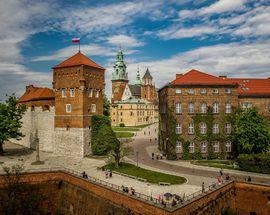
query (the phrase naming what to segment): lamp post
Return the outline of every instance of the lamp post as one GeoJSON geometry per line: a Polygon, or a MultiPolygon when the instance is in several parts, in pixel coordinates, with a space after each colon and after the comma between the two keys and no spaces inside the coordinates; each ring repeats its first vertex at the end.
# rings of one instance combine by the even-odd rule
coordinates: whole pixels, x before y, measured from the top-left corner
{"type": "Polygon", "coordinates": [[[136,151],[136,156],[137,160],[136,158],[137,162],[137,168],[138,166],[138,157],[139,153],[140,152],[136,151]]]}

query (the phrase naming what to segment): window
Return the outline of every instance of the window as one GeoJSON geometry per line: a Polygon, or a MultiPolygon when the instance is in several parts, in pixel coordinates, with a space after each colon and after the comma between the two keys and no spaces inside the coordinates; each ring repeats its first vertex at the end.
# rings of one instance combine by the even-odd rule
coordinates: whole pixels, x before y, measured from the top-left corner
{"type": "Polygon", "coordinates": [[[225,133],[227,134],[231,134],[231,123],[226,123],[225,126],[225,133]]]}
{"type": "Polygon", "coordinates": [[[225,148],[226,152],[231,152],[231,142],[226,142],[225,144],[225,148]]]}
{"type": "Polygon", "coordinates": [[[72,111],[72,107],[71,104],[66,104],[66,112],[69,113],[72,111]]]}
{"type": "Polygon", "coordinates": [[[188,134],[194,134],[194,123],[189,123],[188,130],[188,134]]]}
{"type": "Polygon", "coordinates": [[[200,133],[202,134],[206,134],[206,123],[202,122],[200,125],[200,133]]]}
{"type": "Polygon", "coordinates": [[[202,142],[201,145],[201,151],[202,153],[206,153],[207,151],[207,142],[202,142]]]}
{"type": "Polygon", "coordinates": [[[219,113],[219,103],[215,102],[213,105],[213,113],[219,113]]]}
{"type": "Polygon", "coordinates": [[[194,103],[190,102],[188,105],[188,112],[190,113],[194,113],[194,103]]]}
{"type": "Polygon", "coordinates": [[[96,111],[96,104],[92,104],[91,107],[92,114],[93,113],[97,112],[96,111]]]}
{"type": "Polygon", "coordinates": [[[175,92],[177,94],[181,94],[182,93],[181,89],[176,89],[175,92]]]}
{"type": "Polygon", "coordinates": [[[93,97],[93,90],[91,88],[89,92],[89,97],[93,97]]]}
{"type": "Polygon", "coordinates": [[[182,134],[182,128],[181,124],[177,124],[176,127],[176,134],[182,134]]]}
{"type": "Polygon", "coordinates": [[[246,102],[242,103],[242,108],[244,109],[251,108],[252,107],[252,103],[250,102],[246,102]]]}
{"type": "Polygon", "coordinates": [[[178,141],[176,141],[176,153],[182,153],[182,142],[178,141]]]}
{"type": "Polygon", "coordinates": [[[213,129],[213,134],[218,134],[219,132],[219,124],[215,123],[214,122],[213,129]]]}
{"type": "Polygon", "coordinates": [[[175,105],[175,110],[176,114],[178,114],[182,113],[182,110],[181,103],[177,102],[175,105]]]}
{"type": "Polygon", "coordinates": [[[194,142],[191,142],[189,146],[189,151],[190,153],[194,153],[194,142]]]}
{"type": "Polygon", "coordinates": [[[75,97],[75,90],[76,89],[72,88],[70,90],[70,95],[71,97],[75,97]]]}
{"type": "Polygon", "coordinates": [[[99,90],[97,90],[96,93],[96,98],[99,98],[99,90]]]}
{"type": "Polygon", "coordinates": [[[201,89],[200,92],[200,94],[206,94],[206,89],[201,89]]]}
{"type": "Polygon", "coordinates": [[[231,103],[226,103],[225,106],[225,113],[231,113],[231,103]]]}
{"type": "Polygon", "coordinates": [[[194,94],[195,93],[194,89],[188,89],[188,94],[194,94]]]}
{"type": "Polygon", "coordinates": [[[213,149],[215,153],[219,153],[219,143],[220,142],[216,141],[214,142],[213,143],[213,149]]]}
{"type": "Polygon", "coordinates": [[[217,89],[213,89],[213,94],[218,94],[219,92],[219,90],[217,89]]]}
{"type": "Polygon", "coordinates": [[[231,94],[231,89],[230,88],[226,88],[225,91],[226,94],[231,94]]]}
{"type": "Polygon", "coordinates": [[[202,103],[200,109],[201,114],[202,113],[206,113],[207,111],[207,107],[206,103],[202,103]]]}
{"type": "Polygon", "coordinates": [[[62,95],[62,97],[66,97],[66,89],[64,87],[61,91],[62,95]]]}

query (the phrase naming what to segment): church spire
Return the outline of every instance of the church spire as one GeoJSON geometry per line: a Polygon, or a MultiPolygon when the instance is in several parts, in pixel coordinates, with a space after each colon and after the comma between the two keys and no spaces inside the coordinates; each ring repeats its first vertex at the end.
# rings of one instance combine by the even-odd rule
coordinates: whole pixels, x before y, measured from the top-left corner
{"type": "Polygon", "coordinates": [[[135,85],[141,85],[141,80],[140,75],[139,68],[138,66],[137,71],[135,83],[135,85]]]}
{"type": "Polygon", "coordinates": [[[116,61],[114,65],[114,71],[112,75],[112,80],[121,80],[128,81],[128,76],[126,70],[126,66],[124,60],[124,55],[121,49],[119,49],[118,53],[117,51],[116,61]]]}

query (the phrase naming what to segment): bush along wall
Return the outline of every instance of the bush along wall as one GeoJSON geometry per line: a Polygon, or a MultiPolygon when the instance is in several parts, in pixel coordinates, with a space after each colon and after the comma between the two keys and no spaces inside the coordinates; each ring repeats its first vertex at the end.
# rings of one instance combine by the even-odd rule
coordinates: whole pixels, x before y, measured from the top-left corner
{"type": "Polygon", "coordinates": [[[110,117],[99,115],[94,115],[92,118],[92,122],[91,141],[91,145],[92,151],[94,155],[105,155],[111,150],[113,143],[117,140],[116,136],[111,127],[111,122],[109,118],[110,117]]]}
{"type": "Polygon", "coordinates": [[[270,174],[270,154],[268,153],[264,153],[266,154],[240,154],[237,159],[238,163],[239,166],[241,170],[260,173],[270,174]]]}

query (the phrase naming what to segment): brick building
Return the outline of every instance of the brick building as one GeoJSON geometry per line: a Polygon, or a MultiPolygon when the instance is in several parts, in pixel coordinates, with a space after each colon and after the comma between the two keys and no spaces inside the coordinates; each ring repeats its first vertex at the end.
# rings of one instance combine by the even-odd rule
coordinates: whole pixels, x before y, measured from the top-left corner
{"type": "Polygon", "coordinates": [[[110,112],[112,124],[116,126],[120,124],[124,124],[128,126],[133,126],[145,124],[153,123],[158,121],[158,108],[157,104],[158,100],[157,91],[153,83],[153,79],[148,68],[147,69],[141,81],[140,72],[138,68],[136,76],[135,84],[129,84],[128,75],[126,71],[126,65],[124,61],[124,57],[123,52],[119,50],[116,57],[116,61],[114,67],[114,71],[112,75],[112,103],[110,112]]]}
{"type": "MultiPolygon", "coordinates": [[[[189,147],[189,154],[194,154],[196,150],[200,150],[203,157],[207,157],[210,145],[207,141],[197,141],[195,124],[193,118],[196,113],[206,114],[208,107],[211,107],[214,115],[214,123],[212,128],[207,128],[206,122],[200,122],[198,126],[198,132],[202,135],[206,135],[207,129],[212,129],[212,133],[218,135],[225,135],[224,141],[217,140],[212,142],[212,149],[214,153],[218,154],[223,153],[225,157],[229,158],[233,150],[233,145],[230,140],[229,136],[232,131],[232,126],[230,121],[224,121],[225,117],[231,114],[233,107],[241,107],[246,108],[255,105],[261,114],[270,120],[270,79],[256,79],[246,78],[242,79],[234,78],[228,78],[225,76],[218,77],[195,70],[192,70],[184,74],[177,74],[176,79],[163,87],[159,91],[159,109],[161,120],[160,122],[161,132],[160,144],[163,145],[163,149],[166,153],[166,145],[169,140],[168,129],[169,124],[167,115],[169,110],[171,111],[176,120],[176,125],[175,132],[185,140],[190,142],[189,147]]],[[[183,155],[183,145],[182,141],[177,141],[175,150],[179,158],[183,155]]]]}
{"type": "Polygon", "coordinates": [[[40,149],[44,151],[50,151],[60,155],[83,157],[91,152],[90,142],[91,115],[98,115],[103,113],[103,96],[105,84],[104,75],[105,69],[94,62],[80,52],[80,51],[68,59],[59,64],[53,68],[53,89],[35,87],[32,85],[26,87],[26,91],[19,100],[19,104],[25,104],[28,108],[23,118],[23,124],[22,131],[25,135],[19,143],[35,149],[37,137],[39,139],[40,149]]]}

